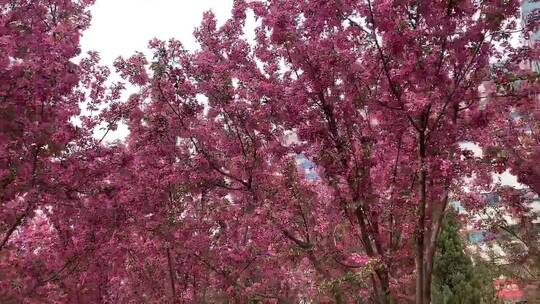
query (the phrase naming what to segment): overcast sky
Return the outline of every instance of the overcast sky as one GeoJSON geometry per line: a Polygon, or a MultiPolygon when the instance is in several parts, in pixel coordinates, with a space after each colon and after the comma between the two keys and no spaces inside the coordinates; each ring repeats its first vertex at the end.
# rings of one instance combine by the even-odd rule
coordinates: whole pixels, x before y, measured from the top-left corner
{"type": "MultiPolygon", "coordinates": [[[[218,23],[222,24],[230,16],[233,0],[97,0],[91,9],[92,19],[90,28],[83,33],[81,44],[83,57],[89,51],[99,51],[102,65],[112,66],[112,62],[119,56],[128,57],[138,51],[151,55],[148,49],[148,42],[154,37],[164,40],[174,38],[181,41],[187,49],[197,48],[193,34],[195,27],[199,26],[204,12],[211,9],[218,19],[218,23]]],[[[116,131],[107,133],[105,140],[107,142],[124,139],[128,133],[127,127],[121,123],[116,131]]],[[[98,139],[105,133],[105,129],[97,129],[94,134],[98,139]]],[[[120,80],[118,75],[113,75],[111,79],[115,81],[120,80]]],[[[133,93],[134,88],[128,85],[128,93],[133,93]]]]}
{"type": "Polygon", "coordinates": [[[211,9],[221,23],[229,17],[233,1],[229,0],[97,0],[91,10],[92,14],[92,23],[90,29],[85,32],[82,39],[82,48],[83,52],[94,50],[100,53],[104,64],[110,64],[118,56],[128,56],[137,51],[146,52],[148,41],[154,37],[166,40],[170,38],[181,40],[185,47],[191,49],[195,47],[194,39],[192,34],[195,27],[200,24],[203,12],[211,9]]]}

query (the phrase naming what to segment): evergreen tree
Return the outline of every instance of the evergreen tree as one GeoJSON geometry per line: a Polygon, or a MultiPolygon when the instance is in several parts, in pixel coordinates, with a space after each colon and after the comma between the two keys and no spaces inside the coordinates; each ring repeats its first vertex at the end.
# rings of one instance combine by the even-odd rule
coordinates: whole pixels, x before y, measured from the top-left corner
{"type": "Polygon", "coordinates": [[[474,264],[470,256],[465,253],[465,244],[459,232],[460,226],[455,212],[453,210],[447,213],[444,224],[437,242],[437,250],[434,262],[433,280],[432,287],[432,299],[434,304],[460,304],[493,303],[494,294],[493,287],[493,274],[491,270],[482,263],[474,264]]]}

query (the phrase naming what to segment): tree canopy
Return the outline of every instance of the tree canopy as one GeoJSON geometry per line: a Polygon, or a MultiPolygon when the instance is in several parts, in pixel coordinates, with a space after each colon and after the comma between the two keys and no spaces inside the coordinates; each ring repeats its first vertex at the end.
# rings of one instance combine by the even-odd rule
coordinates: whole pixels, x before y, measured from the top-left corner
{"type": "MultiPolygon", "coordinates": [[[[508,169],[538,195],[539,125],[538,73],[522,68],[521,62],[538,59],[538,47],[510,43],[517,31],[524,36],[538,25],[533,17],[528,27],[519,27],[519,0],[467,0],[345,0],[335,1],[305,0],[235,1],[230,19],[218,26],[215,16],[208,11],[194,33],[200,48],[187,51],[179,40],[150,40],[151,58],[141,53],[115,60],[114,67],[126,83],[110,83],[110,68],[100,65],[98,53],[91,52],[78,61],[80,33],[89,26],[91,0],[0,0],[0,255],[0,302],[13,303],[296,303],[303,300],[318,303],[430,303],[437,239],[450,200],[461,200],[465,208],[475,211],[486,206],[481,192],[498,187],[491,175],[508,169]],[[91,134],[102,125],[111,130],[125,123],[130,131],[125,141],[109,144],[91,134]],[[462,147],[464,142],[475,142],[484,152],[481,157],[462,147]],[[255,18],[254,41],[248,40],[246,18],[255,18]],[[308,176],[298,164],[299,158],[311,163],[315,173],[308,176]],[[137,88],[137,93],[124,98],[125,85],[137,88]]],[[[508,203],[516,217],[527,213],[528,207],[518,198],[508,203]]]]}

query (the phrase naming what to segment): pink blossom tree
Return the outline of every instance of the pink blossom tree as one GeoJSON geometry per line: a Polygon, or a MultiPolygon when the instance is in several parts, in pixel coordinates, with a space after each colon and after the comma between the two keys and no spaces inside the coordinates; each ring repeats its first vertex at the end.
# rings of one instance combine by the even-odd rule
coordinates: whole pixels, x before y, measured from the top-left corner
{"type": "MultiPolygon", "coordinates": [[[[450,200],[472,195],[463,191],[466,177],[476,175],[479,186],[488,186],[493,167],[475,159],[459,145],[468,140],[484,145],[511,147],[485,128],[499,125],[508,139],[529,137],[526,127],[517,131],[507,127],[499,102],[484,99],[477,88],[495,75],[490,74],[490,58],[505,63],[507,75],[519,71],[510,61],[523,53],[509,44],[510,32],[515,30],[519,1],[390,1],[386,0],[344,1],[240,1],[235,1],[231,18],[220,27],[212,13],[206,13],[195,35],[201,48],[190,52],[178,41],[151,41],[152,59],[140,53],[115,61],[115,69],[139,91],[123,101],[121,97],[122,84],[107,85],[108,68],[101,67],[94,52],[77,66],[69,61],[78,53],[78,34],[88,25],[87,3],[2,3],[2,33],[18,39],[0,39],[2,50],[1,115],[10,115],[0,130],[3,242],[0,248],[0,284],[7,300],[100,303],[155,302],[159,303],[250,302],[286,303],[302,300],[343,303],[365,300],[374,303],[430,303],[431,275],[437,235],[450,200]],[[91,137],[91,130],[101,124],[113,130],[120,121],[127,124],[130,132],[125,142],[107,146],[91,137]],[[82,118],[82,130],[69,123],[83,101],[100,115],[82,118]],[[244,30],[248,15],[256,19],[255,41],[249,41],[244,30]],[[301,170],[306,164],[314,167],[307,173],[301,170]]],[[[515,162],[502,165],[519,169],[524,181],[535,176],[515,162]]],[[[535,144],[520,144],[517,154],[529,156],[535,144]]],[[[537,99],[526,99],[523,110],[536,108],[537,99]]],[[[506,99],[510,107],[516,99],[506,99]]]]}
{"type": "Polygon", "coordinates": [[[59,301],[59,294],[47,284],[56,278],[55,271],[60,272],[69,268],[62,254],[62,237],[54,232],[52,218],[45,216],[50,210],[58,211],[63,194],[62,188],[70,183],[71,172],[65,169],[68,156],[83,147],[85,131],[75,126],[70,120],[79,113],[79,103],[84,100],[75,88],[84,73],[72,60],[79,54],[79,40],[81,31],[88,27],[90,18],[87,8],[93,1],[0,1],[0,206],[0,301],[8,303],[40,299],[43,289],[52,291],[47,298],[52,302],[59,301]]]}

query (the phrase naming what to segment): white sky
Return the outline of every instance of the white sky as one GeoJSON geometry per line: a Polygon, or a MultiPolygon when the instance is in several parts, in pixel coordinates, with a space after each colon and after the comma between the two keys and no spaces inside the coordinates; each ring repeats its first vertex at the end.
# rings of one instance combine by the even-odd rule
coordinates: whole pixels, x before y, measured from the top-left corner
{"type": "MultiPolygon", "coordinates": [[[[84,32],[81,41],[82,57],[89,51],[98,51],[101,57],[101,64],[111,67],[114,60],[120,56],[127,58],[138,51],[151,55],[148,49],[148,42],[154,37],[163,40],[174,38],[182,42],[185,48],[193,50],[197,47],[193,33],[195,27],[199,26],[205,11],[212,10],[221,24],[231,16],[233,0],[97,0],[91,9],[92,19],[90,28],[84,32]]],[[[105,143],[124,139],[128,133],[127,125],[119,124],[117,131],[106,133],[105,143]]],[[[95,138],[101,138],[105,132],[105,128],[94,132],[95,138]]],[[[120,80],[118,75],[112,75],[111,80],[116,81],[120,80]]],[[[133,89],[130,85],[126,84],[127,91],[132,93],[133,89]]]]}
{"type": "Polygon", "coordinates": [[[136,51],[147,53],[148,41],[155,37],[165,40],[175,38],[181,41],[187,49],[193,49],[196,45],[192,34],[195,27],[199,25],[204,11],[213,10],[221,24],[230,16],[233,0],[97,0],[91,10],[92,14],[92,21],[91,26],[84,34],[81,42],[83,53],[93,49],[101,54],[103,64],[110,65],[114,59],[120,56],[128,57],[136,51]]]}

